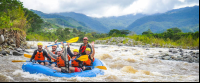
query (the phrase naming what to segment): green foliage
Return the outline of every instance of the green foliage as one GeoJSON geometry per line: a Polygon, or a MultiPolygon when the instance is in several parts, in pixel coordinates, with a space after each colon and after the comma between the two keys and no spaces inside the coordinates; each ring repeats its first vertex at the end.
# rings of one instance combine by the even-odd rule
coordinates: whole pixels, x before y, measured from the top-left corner
{"type": "Polygon", "coordinates": [[[131,32],[128,30],[122,30],[112,29],[114,30],[110,30],[110,33],[109,31],[108,36],[117,37],[126,37],[126,35],[127,35],[131,32]]]}
{"type": "Polygon", "coordinates": [[[148,31],[143,32],[142,35],[153,34],[153,33],[149,28],[148,31]]]}

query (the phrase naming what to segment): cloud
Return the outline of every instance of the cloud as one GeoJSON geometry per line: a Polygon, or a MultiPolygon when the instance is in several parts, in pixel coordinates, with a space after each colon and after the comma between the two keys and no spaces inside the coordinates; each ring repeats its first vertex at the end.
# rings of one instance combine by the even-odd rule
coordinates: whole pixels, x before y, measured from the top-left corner
{"type": "Polygon", "coordinates": [[[82,13],[89,16],[96,17],[101,17],[118,16],[130,14],[135,14],[139,13],[148,14],[163,13],[170,10],[185,7],[190,7],[195,5],[199,5],[199,0],[19,0],[22,1],[24,3],[24,7],[29,8],[27,9],[32,9],[41,11],[45,13],[52,13],[67,12],[71,12],[82,13]]]}

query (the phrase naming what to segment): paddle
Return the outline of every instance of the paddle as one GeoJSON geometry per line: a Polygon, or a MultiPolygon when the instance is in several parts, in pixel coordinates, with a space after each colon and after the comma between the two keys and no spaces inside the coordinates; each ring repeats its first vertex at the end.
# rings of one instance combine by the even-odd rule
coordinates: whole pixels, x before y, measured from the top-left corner
{"type": "MultiPolygon", "coordinates": [[[[28,60],[12,60],[12,62],[31,62],[28,60]]],[[[51,61],[47,60],[42,61],[38,60],[35,62],[49,62],[51,61]]]]}
{"type": "MultiPolygon", "coordinates": [[[[78,41],[79,39],[79,37],[74,37],[76,38],[73,38],[65,42],[62,43],[67,43],[68,42],[69,43],[73,43],[78,41]]],[[[46,46],[49,47],[56,45],[61,44],[61,43],[57,43],[57,44],[46,46]]]]}
{"type": "MultiPolygon", "coordinates": [[[[87,61],[88,59],[88,55],[83,55],[78,58],[75,60],[83,61],[87,61]]],[[[33,55],[25,54],[24,53],[24,57],[31,58],[32,56],[33,55]]]]}
{"type": "Polygon", "coordinates": [[[108,69],[104,66],[95,66],[95,68],[106,70],[108,69]]]}

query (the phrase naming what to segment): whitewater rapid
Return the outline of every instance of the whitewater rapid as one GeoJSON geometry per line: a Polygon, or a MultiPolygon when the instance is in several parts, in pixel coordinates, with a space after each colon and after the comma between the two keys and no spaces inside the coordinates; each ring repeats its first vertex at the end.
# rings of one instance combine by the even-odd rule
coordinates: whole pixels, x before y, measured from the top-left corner
{"type": "MultiPolygon", "coordinates": [[[[164,52],[168,52],[170,48],[147,48],[150,50],[146,50],[146,48],[138,47],[119,46],[111,45],[95,45],[95,58],[97,58],[102,61],[107,68],[109,70],[104,70],[105,74],[103,75],[99,75],[96,77],[71,77],[73,78],[58,77],[46,76],[42,74],[31,74],[27,72],[23,72],[21,68],[23,63],[12,63],[12,60],[29,60],[29,58],[25,58],[24,56],[8,56],[0,57],[0,81],[3,82],[57,82],[199,82],[199,63],[191,63],[180,61],[163,60],[152,58],[148,58],[147,55],[152,54],[150,55],[155,55],[159,56],[160,54],[159,50],[160,51],[164,52]]],[[[73,43],[71,47],[71,50],[76,49],[74,48],[79,49],[80,43],[73,43]]],[[[29,44],[36,46],[38,42],[32,41],[28,41],[28,45],[29,44]]],[[[35,49],[25,49],[31,53],[27,53],[32,55],[32,54],[35,49]]],[[[43,42],[45,47],[45,45],[48,45],[53,44],[53,42],[43,42]]],[[[194,51],[198,51],[200,50],[196,50],[194,51]]]]}

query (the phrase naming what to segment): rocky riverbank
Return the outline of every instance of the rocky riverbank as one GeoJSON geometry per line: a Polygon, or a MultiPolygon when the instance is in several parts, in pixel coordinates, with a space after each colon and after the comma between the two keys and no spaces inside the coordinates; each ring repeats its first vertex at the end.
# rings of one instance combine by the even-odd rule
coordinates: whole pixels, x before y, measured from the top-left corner
{"type": "Polygon", "coordinates": [[[146,48],[146,50],[150,50],[150,48],[167,48],[170,50],[166,52],[160,51],[158,52],[161,54],[157,55],[146,55],[150,58],[154,58],[164,60],[170,60],[179,61],[183,61],[187,62],[192,63],[192,62],[199,63],[199,48],[196,47],[196,48],[181,49],[181,48],[169,45],[166,45],[162,46],[158,44],[146,44],[139,41],[135,41],[135,40],[129,38],[119,37],[112,37],[112,38],[105,40],[97,40],[96,39],[95,44],[98,44],[111,45],[124,46],[139,47],[146,48]]]}
{"type": "Polygon", "coordinates": [[[170,48],[169,51],[163,52],[164,51],[159,51],[160,54],[158,55],[153,55],[151,54],[147,55],[147,57],[152,58],[154,58],[164,60],[169,60],[178,61],[182,61],[191,63],[195,62],[193,63],[199,63],[199,50],[190,50],[182,49],[170,48]]]}
{"type": "Polygon", "coordinates": [[[0,31],[0,56],[4,57],[2,56],[14,55],[18,56],[23,55],[24,52],[27,47],[27,43],[25,38],[15,31],[1,30],[0,31]]]}
{"type": "MultiPolygon", "coordinates": [[[[144,43],[140,41],[136,41],[133,39],[122,37],[111,37],[110,39],[104,40],[96,40],[95,43],[98,44],[107,45],[111,45],[126,46],[139,47],[143,47],[150,48],[148,47],[155,48],[182,48],[180,47],[174,46],[169,44],[163,45],[158,44],[154,43],[150,44],[144,43]]],[[[198,45],[197,47],[189,47],[189,45],[187,49],[194,50],[199,50],[199,49],[198,45]]]]}

